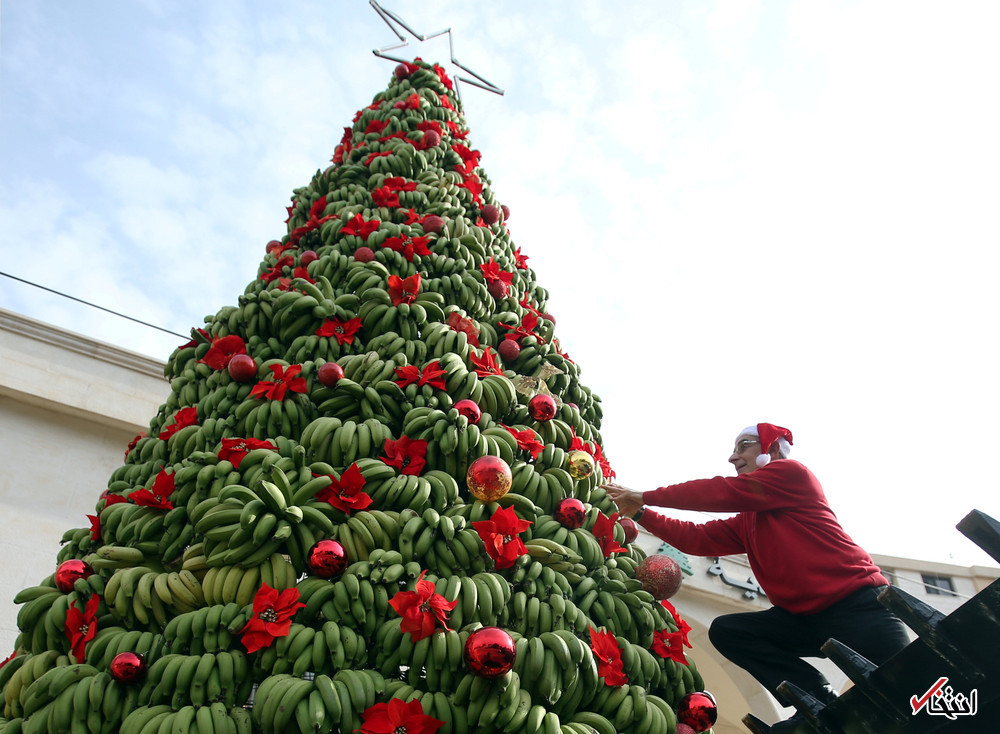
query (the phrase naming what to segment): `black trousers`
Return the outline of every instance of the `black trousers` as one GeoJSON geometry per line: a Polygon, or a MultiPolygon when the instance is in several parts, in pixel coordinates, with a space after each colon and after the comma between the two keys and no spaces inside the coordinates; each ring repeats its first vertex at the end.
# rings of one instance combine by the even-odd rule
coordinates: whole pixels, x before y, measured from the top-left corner
{"type": "Polygon", "coordinates": [[[794,614],[776,606],[759,612],[723,615],[715,619],[709,628],[709,638],[718,651],[728,659],[747,671],[782,702],[776,687],[785,680],[807,691],[819,691],[829,683],[819,670],[800,658],[805,657],[825,657],[819,647],[830,638],[834,638],[876,664],[880,664],[907,645],[909,640],[902,622],[876,600],[878,595],[886,586],[861,589],[816,614],[794,614]]]}

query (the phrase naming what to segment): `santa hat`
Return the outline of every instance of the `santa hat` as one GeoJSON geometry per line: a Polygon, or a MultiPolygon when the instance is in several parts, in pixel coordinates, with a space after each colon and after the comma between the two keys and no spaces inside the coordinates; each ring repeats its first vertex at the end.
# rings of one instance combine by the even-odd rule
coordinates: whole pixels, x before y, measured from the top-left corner
{"type": "Polygon", "coordinates": [[[792,434],[788,429],[768,423],[758,423],[743,430],[740,435],[753,435],[758,437],[761,447],[761,454],[757,457],[755,462],[758,467],[763,467],[771,461],[770,452],[775,442],[777,442],[782,456],[787,456],[793,441],[792,434]]]}

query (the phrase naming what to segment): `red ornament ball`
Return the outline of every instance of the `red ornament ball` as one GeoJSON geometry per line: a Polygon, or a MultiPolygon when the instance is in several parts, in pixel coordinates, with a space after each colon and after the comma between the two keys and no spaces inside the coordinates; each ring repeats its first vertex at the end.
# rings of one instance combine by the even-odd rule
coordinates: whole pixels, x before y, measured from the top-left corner
{"type": "Polygon", "coordinates": [[[492,502],[505,495],[510,489],[512,482],[512,475],[509,465],[501,458],[489,454],[475,459],[468,467],[466,478],[467,485],[471,493],[478,499],[485,502],[492,502]]]}
{"type": "Polygon", "coordinates": [[[547,313],[542,313],[539,317],[550,322],[555,326],[556,321],[555,317],[551,314],[547,313]]]}
{"type": "Polygon", "coordinates": [[[540,393],[533,396],[528,402],[528,413],[534,420],[541,421],[548,421],[555,417],[557,410],[557,406],[554,398],[550,395],[544,393],[540,393]]]}
{"type": "Polygon", "coordinates": [[[267,243],[266,248],[266,253],[271,253],[281,248],[283,244],[278,240],[272,240],[267,243]]]}
{"type": "Polygon", "coordinates": [[[325,539],[317,542],[308,552],[306,559],[307,566],[314,576],[326,579],[339,575],[348,567],[348,557],[342,544],[336,540],[325,539]]]}
{"type": "Polygon", "coordinates": [[[509,219],[510,215],[510,210],[508,206],[506,205],[501,205],[501,211],[503,212],[503,216],[505,221],[509,219]]]}
{"type": "Polygon", "coordinates": [[[481,409],[476,402],[467,398],[458,401],[453,405],[459,414],[465,416],[470,423],[478,423],[482,415],[481,409]]]}
{"type": "Polygon", "coordinates": [[[696,732],[705,732],[713,726],[717,719],[717,704],[712,694],[707,691],[688,693],[681,700],[677,709],[677,718],[680,723],[688,725],[696,732]]]}
{"type": "Polygon", "coordinates": [[[497,345],[497,352],[502,359],[507,362],[511,362],[517,359],[521,350],[521,348],[518,342],[512,339],[505,339],[497,345]]]}
{"type": "Polygon", "coordinates": [[[488,204],[483,206],[481,210],[482,220],[488,225],[496,224],[500,218],[500,209],[494,205],[488,204]]]}
{"type": "Polygon", "coordinates": [[[626,544],[634,542],[638,536],[639,529],[637,523],[631,518],[627,517],[619,518],[618,523],[624,528],[624,539],[626,544]]]}
{"type": "Polygon", "coordinates": [[[399,80],[407,78],[410,74],[410,71],[406,64],[400,63],[394,69],[394,77],[399,80]]]}
{"type": "Polygon", "coordinates": [[[503,299],[509,294],[509,286],[503,280],[493,280],[488,283],[487,288],[488,292],[496,299],[503,299]]]}
{"type": "Polygon", "coordinates": [[[442,217],[435,215],[429,215],[422,220],[422,227],[425,233],[439,234],[443,231],[444,225],[444,220],[442,217]]]}
{"type": "Polygon", "coordinates": [[[258,366],[255,360],[249,354],[238,354],[232,356],[227,366],[227,370],[231,378],[238,382],[247,382],[257,377],[258,370],[258,366]]]}
{"type": "Polygon", "coordinates": [[[73,590],[76,579],[85,579],[95,573],[94,569],[87,563],[78,559],[69,559],[59,564],[54,576],[54,580],[57,588],[62,592],[67,593],[73,590]]]}
{"type": "Polygon", "coordinates": [[[651,594],[657,600],[669,599],[676,593],[682,583],[682,573],[679,565],[672,557],[662,554],[655,554],[644,559],[636,566],[635,576],[642,584],[644,589],[651,594]]]}
{"type": "Polygon", "coordinates": [[[147,666],[143,658],[135,652],[127,651],[116,655],[111,662],[109,668],[110,673],[115,680],[124,684],[129,684],[137,682],[143,679],[147,671],[147,666]]]}
{"type": "Polygon", "coordinates": [[[355,261],[365,263],[372,262],[375,258],[375,254],[373,250],[366,246],[361,246],[355,251],[354,256],[355,261]]]}
{"type": "Polygon", "coordinates": [[[584,524],[586,519],[586,508],[583,502],[577,498],[573,497],[569,497],[562,500],[557,504],[553,513],[553,518],[559,522],[565,527],[571,529],[581,528],[584,524]]]}
{"type": "Polygon", "coordinates": [[[441,136],[436,130],[426,130],[420,140],[424,147],[437,147],[441,141],[441,136]]]}
{"type": "Polygon", "coordinates": [[[333,387],[340,379],[344,377],[344,370],[337,362],[326,362],[317,370],[317,377],[322,385],[329,387],[333,387]]]}
{"type": "Polygon", "coordinates": [[[308,266],[311,263],[319,259],[319,255],[313,250],[307,250],[302,252],[300,256],[300,265],[304,267],[308,266]]]}
{"type": "Polygon", "coordinates": [[[485,627],[472,632],[469,636],[464,647],[464,659],[470,671],[477,676],[490,679],[502,676],[511,670],[516,656],[516,646],[510,634],[501,628],[495,627],[485,627]]]}

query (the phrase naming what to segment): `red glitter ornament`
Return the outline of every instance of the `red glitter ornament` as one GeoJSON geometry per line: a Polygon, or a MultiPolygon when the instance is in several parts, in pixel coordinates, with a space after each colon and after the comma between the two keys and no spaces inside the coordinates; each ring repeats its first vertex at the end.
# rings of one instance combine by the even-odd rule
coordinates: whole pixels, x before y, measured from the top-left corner
{"type": "Polygon", "coordinates": [[[124,684],[129,684],[137,682],[141,680],[145,677],[147,670],[147,666],[143,658],[135,652],[125,651],[116,655],[111,662],[109,667],[109,671],[113,678],[117,681],[124,684]]]}
{"type": "Polygon", "coordinates": [[[355,251],[354,256],[355,261],[363,263],[367,263],[373,261],[375,258],[375,254],[373,250],[366,246],[361,246],[355,251]]]}
{"type": "Polygon", "coordinates": [[[466,483],[471,493],[478,499],[485,502],[492,502],[505,495],[510,489],[512,482],[512,475],[509,465],[502,459],[495,456],[487,455],[475,459],[469,466],[466,477],[466,483]]]}
{"type": "Polygon", "coordinates": [[[482,415],[481,410],[477,403],[468,398],[457,401],[454,405],[459,414],[466,417],[470,423],[478,423],[482,415]]]}
{"type": "Polygon", "coordinates": [[[555,417],[557,410],[556,402],[552,396],[544,393],[538,393],[531,398],[528,403],[528,413],[534,420],[541,421],[548,421],[555,417]]]}
{"type": "Polygon", "coordinates": [[[565,527],[570,529],[574,529],[582,527],[586,519],[586,508],[583,502],[577,498],[571,497],[562,500],[557,504],[553,514],[553,518],[558,521],[565,527]]]}
{"type": "Polygon", "coordinates": [[[499,220],[501,211],[497,206],[488,204],[483,206],[481,212],[483,221],[488,225],[496,224],[499,220]]]}
{"type": "Polygon", "coordinates": [[[502,359],[507,362],[511,362],[517,359],[520,353],[521,348],[517,341],[510,339],[505,339],[497,345],[497,352],[502,359]]]}
{"type": "Polygon", "coordinates": [[[314,576],[326,579],[339,575],[346,569],[348,562],[346,551],[339,541],[329,539],[319,540],[309,551],[306,560],[307,565],[314,576]]]}
{"type": "Polygon", "coordinates": [[[656,554],[643,559],[635,568],[635,578],[642,582],[643,588],[651,594],[657,600],[669,599],[676,593],[682,583],[682,573],[679,565],[672,557],[662,554],[656,554]]]}
{"type": "Polygon", "coordinates": [[[57,588],[62,592],[67,593],[73,590],[76,579],[85,579],[95,573],[94,569],[87,563],[78,559],[69,559],[59,564],[54,576],[54,580],[57,588]]]}
{"type": "Polygon", "coordinates": [[[688,725],[682,722],[678,722],[676,726],[675,734],[696,734],[694,729],[688,725]]]}
{"type": "Polygon", "coordinates": [[[677,709],[677,718],[680,723],[688,725],[696,732],[705,732],[713,726],[717,719],[717,704],[712,694],[707,691],[688,693],[681,700],[677,709]]]}
{"type": "Polygon", "coordinates": [[[516,646],[510,634],[501,628],[495,627],[485,627],[472,632],[469,636],[464,647],[464,658],[467,666],[472,673],[483,678],[496,678],[504,675],[512,669],[516,654],[516,646]]]}
{"type": "Polygon", "coordinates": [[[423,219],[422,226],[425,233],[440,234],[443,230],[445,224],[444,219],[436,215],[429,215],[423,219]]]}

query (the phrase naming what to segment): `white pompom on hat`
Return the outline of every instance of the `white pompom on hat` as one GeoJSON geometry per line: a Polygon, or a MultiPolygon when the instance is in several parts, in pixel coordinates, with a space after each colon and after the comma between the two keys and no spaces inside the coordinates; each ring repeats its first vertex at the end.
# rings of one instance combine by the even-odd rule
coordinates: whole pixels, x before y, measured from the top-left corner
{"type": "Polygon", "coordinates": [[[758,467],[762,467],[771,462],[770,451],[776,441],[778,443],[780,452],[783,457],[787,457],[793,442],[792,434],[788,429],[768,423],[759,423],[743,430],[739,435],[753,435],[758,437],[761,447],[761,454],[757,457],[755,462],[758,467]]]}

